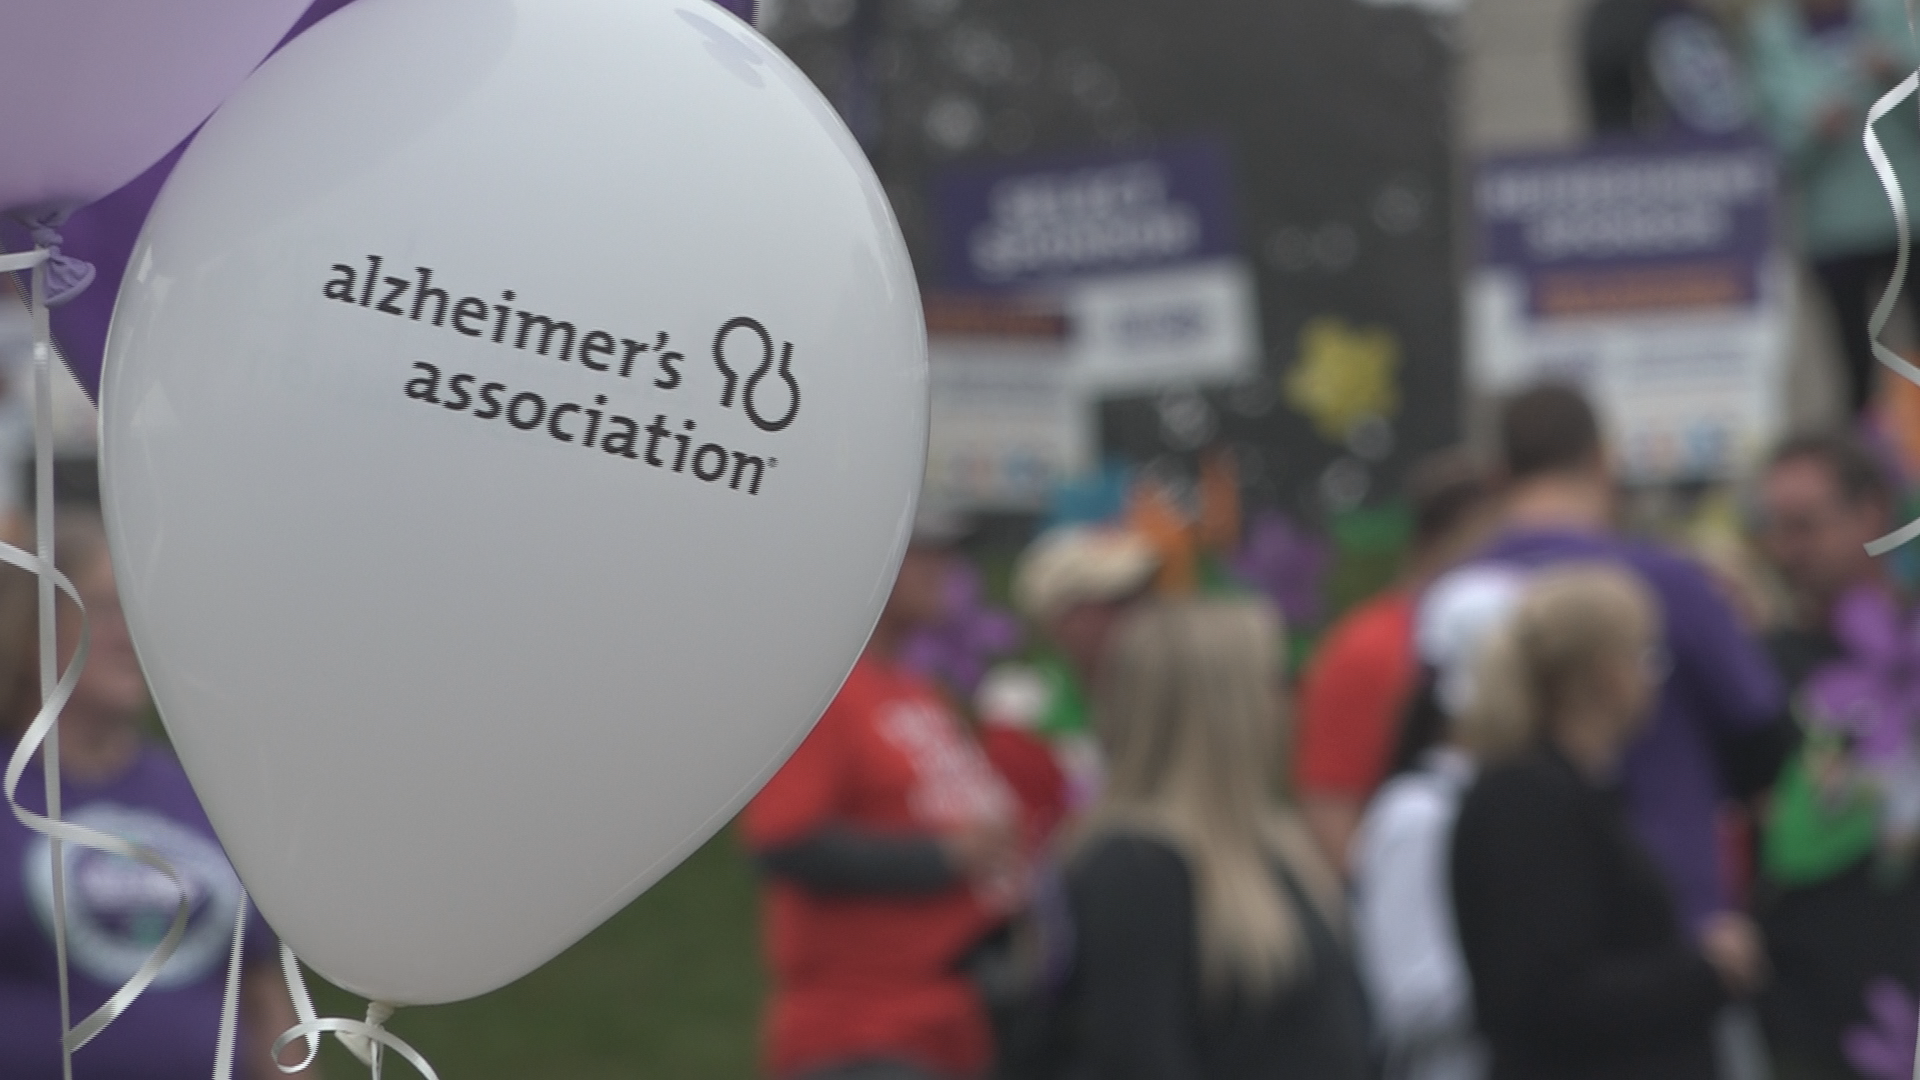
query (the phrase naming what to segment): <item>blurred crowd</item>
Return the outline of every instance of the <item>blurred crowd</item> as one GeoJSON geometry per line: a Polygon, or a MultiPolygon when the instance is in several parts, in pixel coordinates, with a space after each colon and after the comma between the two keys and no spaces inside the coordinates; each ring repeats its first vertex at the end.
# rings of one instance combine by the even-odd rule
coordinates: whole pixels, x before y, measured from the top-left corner
{"type": "MultiPolygon", "coordinates": [[[[1183,498],[1146,486],[1106,518],[1051,526],[1003,566],[966,515],[924,509],[873,638],[818,726],[744,813],[740,828],[763,880],[770,995],[763,1067],[772,1080],[1890,1080],[1913,1075],[1920,982],[1920,620],[1907,585],[1864,545],[1899,526],[1906,485],[1885,446],[1848,428],[1785,438],[1744,482],[1735,557],[1631,536],[1601,423],[1579,390],[1544,382],[1501,400],[1486,449],[1435,454],[1408,475],[1409,540],[1393,580],[1304,642],[1326,569],[1279,521],[1242,521],[1230,458],[1212,457],[1183,498]]],[[[1920,63],[1905,0],[1750,0],[1594,0],[1579,36],[1584,88],[1596,133],[1644,136],[1760,133],[1778,152],[1798,248],[1831,307],[1852,413],[1867,410],[1879,371],[1867,319],[1898,264],[1895,222],[1860,137],[1870,108],[1920,63]]],[[[98,517],[80,511],[60,521],[61,564],[87,602],[94,648],[61,724],[62,802],[163,850],[190,878],[190,926],[148,1007],[111,1026],[88,1051],[97,1076],[200,1076],[213,1043],[238,886],[177,762],[146,741],[147,694],[125,630],[98,517]]],[[[44,843],[13,827],[0,833],[0,1076],[58,1076],[59,982],[50,939],[55,905],[44,843]]],[[[171,894],[116,862],[69,851],[73,1015],[98,1007],[165,933],[171,894]]],[[[23,731],[40,699],[31,580],[0,574],[0,730],[23,731]]],[[[259,926],[241,965],[246,1068],[272,1076],[266,1041],[293,1021],[259,926]]],[[[1920,190],[1920,129],[1910,105],[1876,129],[1910,206],[1920,190]]],[[[47,805],[37,766],[20,786],[25,805],[47,805]]],[[[21,421],[0,403],[0,442],[18,443],[21,421]]]]}
{"type": "Polygon", "coordinates": [[[1398,579],[1342,616],[1294,673],[1280,609],[1256,589],[1169,571],[1169,553],[1131,518],[1046,531],[1012,565],[1007,592],[1041,641],[991,669],[980,658],[1013,652],[1019,628],[985,602],[961,518],[925,513],[872,643],[816,731],[748,809],[743,829],[766,880],[766,937],[775,986],[765,1032],[768,1074],[782,1079],[949,1080],[984,1077],[1253,1078],[1893,1078],[1911,1070],[1920,957],[1920,741],[1920,627],[1890,571],[1863,546],[1895,526],[1896,489],[1877,450],[1845,433],[1798,435],[1775,448],[1749,487],[1750,537],[1786,603],[1750,603],[1760,584],[1678,548],[1621,534],[1619,489],[1596,415],[1578,390],[1542,383],[1501,403],[1492,461],[1452,452],[1421,464],[1409,482],[1413,535],[1398,579]]]}

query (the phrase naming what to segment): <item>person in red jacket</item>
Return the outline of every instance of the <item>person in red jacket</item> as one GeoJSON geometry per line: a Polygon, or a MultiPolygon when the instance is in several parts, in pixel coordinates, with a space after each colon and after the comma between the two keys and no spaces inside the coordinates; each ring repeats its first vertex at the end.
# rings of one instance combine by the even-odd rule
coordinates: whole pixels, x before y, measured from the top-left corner
{"type": "Polygon", "coordinates": [[[1332,864],[1345,870],[1350,846],[1366,804],[1388,773],[1403,715],[1422,675],[1412,639],[1415,604],[1426,584],[1456,561],[1480,536],[1489,499],[1483,475],[1470,456],[1449,451],[1419,463],[1408,483],[1414,530],[1405,571],[1395,586],[1352,610],[1332,627],[1303,673],[1298,703],[1299,724],[1293,773],[1296,792],[1310,828],[1332,864]]]}
{"type": "Polygon", "coordinates": [[[991,1069],[993,1038],[986,1007],[964,966],[973,948],[1003,923],[1022,895],[1019,802],[937,687],[898,663],[898,646],[913,630],[941,618],[951,536],[919,528],[867,649],[814,730],[748,808],[743,819],[744,835],[767,879],[764,927],[774,986],[765,1032],[768,1073],[777,1080],[978,1080],[991,1069]]]}

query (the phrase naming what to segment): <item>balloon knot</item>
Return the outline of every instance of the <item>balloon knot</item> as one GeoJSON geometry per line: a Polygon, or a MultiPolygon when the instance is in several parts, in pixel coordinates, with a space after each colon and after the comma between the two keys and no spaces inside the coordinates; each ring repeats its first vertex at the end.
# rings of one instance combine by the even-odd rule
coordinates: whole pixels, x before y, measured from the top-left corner
{"type": "Polygon", "coordinates": [[[62,238],[56,227],[64,221],[65,214],[26,219],[25,223],[35,244],[48,252],[45,274],[46,287],[44,301],[48,308],[61,306],[75,298],[92,284],[96,275],[96,268],[87,261],[63,254],[60,247],[62,238]]]}

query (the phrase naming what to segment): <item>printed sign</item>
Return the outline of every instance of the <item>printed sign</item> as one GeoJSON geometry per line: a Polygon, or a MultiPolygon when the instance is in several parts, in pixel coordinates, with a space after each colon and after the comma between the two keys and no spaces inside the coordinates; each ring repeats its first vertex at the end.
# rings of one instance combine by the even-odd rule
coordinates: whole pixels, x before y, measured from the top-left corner
{"type": "Polygon", "coordinates": [[[1090,411],[1070,380],[1066,319],[1056,310],[987,302],[957,304],[935,296],[928,303],[930,408],[928,458],[924,497],[934,503],[980,509],[1031,512],[1043,509],[1059,484],[1087,469],[1094,458],[1090,411]]]}
{"type": "Polygon", "coordinates": [[[1778,429],[1791,280],[1774,235],[1777,183],[1774,163],[1765,148],[1743,140],[1602,144],[1571,152],[1503,158],[1483,164],[1474,189],[1482,258],[1468,300],[1474,379],[1484,391],[1499,392],[1548,377],[1583,384],[1603,409],[1628,476],[1642,481],[1724,477],[1765,448],[1778,429]]]}
{"type": "Polygon", "coordinates": [[[1029,511],[1041,510],[1061,482],[1086,470],[1092,459],[1089,412],[1067,384],[1065,357],[1055,348],[998,344],[987,346],[961,339],[935,339],[929,345],[929,367],[931,398],[926,497],[951,505],[1029,511]]]}
{"type": "Polygon", "coordinates": [[[1133,150],[995,163],[950,171],[937,186],[947,283],[953,288],[1000,289],[1205,261],[1234,254],[1239,244],[1232,215],[1231,176],[1225,148],[1209,140],[1192,140],[1149,151],[1133,150]]]}
{"type": "Polygon", "coordinates": [[[1252,372],[1258,364],[1257,299],[1250,269],[1239,256],[1229,159],[1224,146],[1212,140],[1192,139],[1158,147],[1009,161],[958,168],[943,175],[936,186],[945,284],[954,290],[1045,294],[1056,299],[1069,314],[1071,375],[1076,385],[1093,393],[1141,390],[1172,384],[1234,381],[1252,372]]]}

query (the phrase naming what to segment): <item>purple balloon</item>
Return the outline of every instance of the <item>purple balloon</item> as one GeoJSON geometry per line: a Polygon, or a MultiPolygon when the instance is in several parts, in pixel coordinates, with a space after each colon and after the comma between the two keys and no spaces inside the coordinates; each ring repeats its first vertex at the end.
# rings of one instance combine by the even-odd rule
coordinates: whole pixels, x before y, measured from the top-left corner
{"type": "MultiPolygon", "coordinates": [[[[77,381],[97,400],[105,342],[114,304],[140,231],[159,192],[189,140],[182,140],[165,156],[125,186],[76,213],[61,228],[63,253],[92,263],[97,272],[93,284],[63,306],[51,310],[52,328],[61,353],[77,381]]],[[[315,0],[281,40],[276,50],[322,19],[353,0],[315,0]]],[[[751,23],[757,6],[756,0],[714,0],[735,15],[751,23]]],[[[4,221],[0,234],[9,249],[18,249],[26,243],[23,233],[4,221]]]]}
{"type": "Polygon", "coordinates": [[[9,103],[0,115],[0,210],[35,217],[56,216],[101,198],[135,178],[199,125],[281,39],[306,4],[301,0],[8,0],[0,43],[0,93],[9,103]]]}
{"type": "MultiPolygon", "coordinates": [[[[139,233],[159,191],[190,140],[190,133],[156,163],[111,194],[72,215],[61,228],[63,253],[92,263],[97,273],[90,287],[50,313],[54,336],[70,370],[91,397],[97,398],[105,342],[117,294],[139,233]]],[[[352,0],[320,0],[310,5],[273,49],[277,48],[352,0]]],[[[4,238],[9,250],[26,246],[24,235],[9,228],[4,238]]]]}
{"type": "Polygon", "coordinates": [[[993,662],[1014,653],[1023,637],[1020,621],[1011,613],[992,607],[987,601],[982,575],[970,563],[957,564],[945,582],[944,615],[937,625],[921,629],[906,641],[901,652],[901,661],[911,670],[942,682],[964,700],[970,700],[993,662]]]}
{"type": "Polygon", "coordinates": [[[1290,625],[1296,627],[1317,623],[1322,607],[1322,586],[1331,556],[1325,544],[1277,511],[1264,511],[1251,522],[1242,548],[1231,558],[1232,569],[1241,580],[1260,591],[1279,607],[1290,625]]]}

